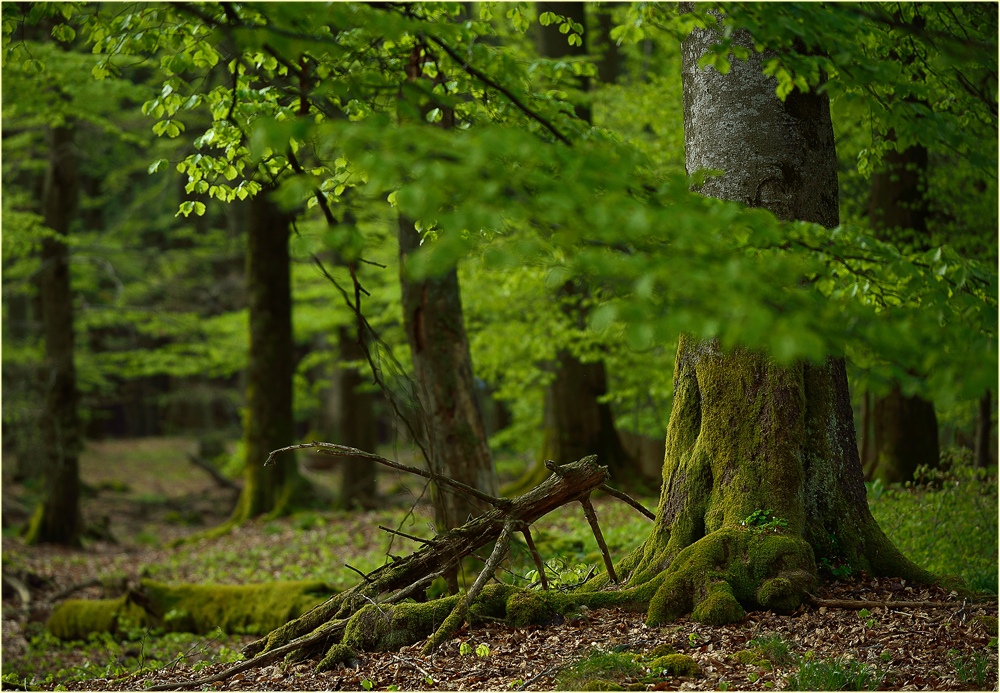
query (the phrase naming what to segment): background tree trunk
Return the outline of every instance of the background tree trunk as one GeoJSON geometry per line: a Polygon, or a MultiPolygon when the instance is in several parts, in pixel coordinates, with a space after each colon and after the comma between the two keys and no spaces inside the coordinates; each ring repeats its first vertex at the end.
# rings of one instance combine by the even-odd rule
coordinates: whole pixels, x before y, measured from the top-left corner
{"type": "MultiPolygon", "coordinates": [[[[42,326],[45,344],[45,362],[39,377],[45,400],[40,426],[44,455],[44,498],[28,527],[25,540],[30,544],[47,542],[79,547],[82,528],[82,519],[79,506],[79,482],[78,457],[81,447],[81,437],[74,363],[74,325],[68,248],[60,238],[44,238],[42,245],[42,265],[39,280],[42,326]]],[[[76,213],[79,186],[74,149],[74,127],[69,124],[48,130],[49,159],[42,200],[44,224],[64,238],[76,213]]]]}
{"type": "MultiPolygon", "coordinates": [[[[674,376],[674,399],[667,434],[662,490],[653,529],[644,546],[622,561],[620,573],[631,573],[630,585],[660,580],[649,605],[648,623],[660,623],[693,611],[693,620],[716,624],[741,620],[745,608],[796,609],[817,574],[817,560],[840,561],[875,575],[890,574],[918,580],[933,577],[907,561],[883,534],[867,509],[844,360],[831,357],[824,363],[777,367],[766,354],[739,349],[723,353],[716,343],[680,338],[674,376]],[[742,525],[758,510],[762,520],[777,518],[786,522],[783,532],[764,535],[742,525]]],[[[837,161],[828,100],[825,94],[792,92],[783,103],[775,96],[776,81],[762,74],[762,63],[774,54],[754,52],[754,39],[744,31],[734,33],[734,42],[749,49],[748,61],[735,60],[725,76],[711,67],[698,69],[698,60],[720,36],[715,30],[694,30],[682,44],[682,64],[686,167],[689,174],[705,168],[725,170],[725,175],[705,181],[700,193],[771,210],[779,219],[812,221],[831,228],[838,223],[837,161]]],[[[683,2],[681,12],[693,7],[683,2]]]]}
{"type": "MultiPolygon", "coordinates": [[[[614,427],[614,418],[609,404],[599,402],[598,398],[607,394],[607,374],[603,360],[584,363],[568,349],[560,349],[556,359],[556,376],[547,399],[543,424],[546,431],[543,449],[535,467],[506,492],[523,492],[545,478],[548,473],[543,464],[544,460],[551,459],[561,466],[591,454],[597,454],[600,462],[609,467],[613,484],[631,487],[643,476],[639,465],[625,450],[614,427]]],[[[586,32],[580,45],[569,45],[566,34],[559,32],[560,22],[540,27],[539,40],[539,54],[553,58],[587,55],[588,43],[586,32]]],[[[570,301],[563,307],[568,320],[583,326],[586,314],[580,304],[588,292],[585,286],[568,281],[559,292],[570,301]]],[[[555,4],[537,3],[538,12],[551,11],[586,26],[585,3],[568,2],[555,4]]],[[[578,118],[591,122],[590,105],[579,104],[575,108],[578,118]]],[[[576,86],[583,92],[589,91],[589,77],[578,77],[576,86]]]]}
{"type": "Polygon", "coordinates": [[[991,450],[992,419],[991,392],[988,388],[979,402],[975,446],[975,457],[977,466],[983,468],[995,463],[991,450]]]}
{"type": "MultiPolygon", "coordinates": [[[[441,276],[415,281],[407,278],[406,258],[420,246],[420,235],[411,220],[400,214],[399,231],[401,294],[405,327],[411,351],[419,394],[426,418],[424,427],[430,458],[427,462],[431,472],[449,477],[493,496],[498,496],[498,480],[475,399],[471,358],[463,320],[457,269],[453,269],[441,276]]],[[[436,528],[439,534],[464,523],[469,518],[487,510],[486,506],[436,486],[434,500],[436,528]]]]}
{"type": "MultiPolygon", "coordinates": [[[[360,361],[366,359],[363,350],[355,338],[351,328],[342,325],[338,332],[341,366],[337,370],[340,410],[338,442],[346,446],[367,451],[376,451],[378,440],[374,407],[375,393],[360,389],[367,382],[357,368],[344,366],[345,362],[360,361]]],[[[376,471],[377,462],[362,458],[351,457],[343,459],[342,465],[343,473],[338,504],[342,508],[348,509],[358,506],[367,509],[377,506],[376,471]]]]}
{"type": "Polygon", "coordinates": [[[293,349],[291,288],[288,244],[292,217],[279,209],[268,197],[271,191],[265,188],[252,199],[247,222],[247,293],[250,317],[250,345],[247,372],[247,408],[244,423],[244,439],[246,455],[243,490],[232,519],[239,523],[263,513],[280,514],[304,482],[298,472],[294,454],[284,453],[266,467],[262,466],[271,451],[294,444],[293,394],[292,380],[295,362],[293,349]]]}
{"type": "Polygon", "coordinates": [[[595,7],[598,21],[597,45],[595,47],[600,49],[603,59],[597,62],[598,80],[606,84],[614,84],[622,73],[622,57],[617,44],[611,37],[610,33],[614,25],[612,18],[612,4],[604,4],[595,7]]]}
{"type": "Polygon", "coordinates": [[[872,462],[873,468],[869,478],[880,479],[886,484],[913,480],[916,467],[922,464],[934,467],[938,465],[938,429],[933,404],[918,396],[905,396],[897,385],[889,395],[875,400],[874,413],[874,453],[872,462]]]}
{"type": "MultiPolygon", "coordinates": [[[[889,395],[875,399],[873,408],[874,438],[872,467],[868,479],[880,479],[885,483],[912,481],[916,466],[937,467],[939,459],[938,426],[933,404],[917,395],[905,397],[897,384],[889,395]]],[[[925,193],[928,153],[925,147],[914,145],[901,152],[893,150],[885,152],[883,170],[873,175],[868,211],[872,227],[877,237],[920,250],[928,247],[927,217],[928,209],[925,193]]],[[[887,136],[894,140],[894,132],[887,136]]]]}

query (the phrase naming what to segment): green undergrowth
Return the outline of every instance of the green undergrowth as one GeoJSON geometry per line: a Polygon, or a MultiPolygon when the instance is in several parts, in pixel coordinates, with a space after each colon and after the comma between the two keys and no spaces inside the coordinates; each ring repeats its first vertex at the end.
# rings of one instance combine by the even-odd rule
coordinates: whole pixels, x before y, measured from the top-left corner
{"type": "Polygon", "coordinates": [[[648,685],[658,685],[677,677],[700,677],[701,671],[697,664],[690,656],[676,653],[669,645],[661,644],[652,650],[644,652],[592,650],[560,672],[555,681],[556,690],[598,691],[603,690],[646,690],[648,685]]]}
{"type": "Polygon", "coordinates": [[[869,505],[873,515],[885,533],[908,558],[920,566],[938,575],[959,575],[973,591],[997,592],[998,538],[998,489],[995,476],[989,476],[987,471],[971,466],[971,456],[967,450],[950,448],[942,456],[942,469],[931,470],[923,467],[917,469],[915,482],[887,487],[878,481],[867,484],[869,505]]]}
{"type": "Polygon", "coordinates": [[[865,664],[844,656],[831,658],[803,658],[797,671],[788,677],[787,689],[802,691],[852,691],[875,690],[892,683],[892,672],[880,668],[865,664]]]}
{"type": "Polygon", "coordinates": [[[118,679],[139,673],[184,664],[196,671],[209,664],[219,662],[234,662],[243,658],[239,651],[244,640],[242,636],[225,634],[218,630],[206,636],[189,633],[173,633],[123,622],[118,633],[95,632],[83,639],[68,641],[61,640],[47,631],[41,623],[29,623],[24,630],[29,652],[24,658],[5,656],[3,662],[4,688],[35,689],[76,681],[100,678],[118,679]]]}

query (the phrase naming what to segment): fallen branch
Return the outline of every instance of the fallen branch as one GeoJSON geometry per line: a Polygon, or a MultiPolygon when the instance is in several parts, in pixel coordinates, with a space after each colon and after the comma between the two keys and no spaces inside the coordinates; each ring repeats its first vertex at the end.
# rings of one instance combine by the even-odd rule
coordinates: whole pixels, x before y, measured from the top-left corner
{"type": "Polygon", "coordinates": [[[949,608],[954,605],[950,602],[918,601],[889,601],[855,600],[821,599],[811,594],[806,593],[809,603],[813,605],[831,608],[852,609],[860,610],[865,608],[869,609],[880,607],[907,608],[949,608]]]}
{"type": "Polygon", "coordinates": [[[232,490],[241,491],[241,486],[223,475],[212,465],[195,455],[187,454],[189,461],[194,465],[209,474],[218,486],[232,490]]]}
{"type": "Polygon", "coordinates": [[[29,589],[21,580],[10,574],[5,571],[2,574],[2,582],[12,588],[18,595],[22,603],[23,608],[29,606],[31,601],[31,597],[29,589]]]}

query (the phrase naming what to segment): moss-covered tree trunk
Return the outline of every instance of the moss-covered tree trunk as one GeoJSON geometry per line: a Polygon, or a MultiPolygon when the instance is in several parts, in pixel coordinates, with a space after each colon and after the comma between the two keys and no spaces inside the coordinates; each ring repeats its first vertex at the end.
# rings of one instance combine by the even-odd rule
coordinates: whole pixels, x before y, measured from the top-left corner
{"type": "MultiPolygon", "coordinates": [[[[674,376],[674,400],[667,435],[662,489],[653,530],[643,546],[622,562],[620,573],[631,574],[629,585],[658,584],[649,606],[649,622],[660,623],[693,610],[695,620],[717,624],[740,619],[747,607],[786,610],[796,607],[817,576],[817,561],[843,562],[858,570],[924,580],[933,577],[906,560],[887,539],[870,514],[866,501],[843,358],[830,358],[823,364],[801,363],[782,369],[765,354],[739,349],[723,353],[715,343],[680,338],[674,376]],[[759,510],[756,520],[741,524],[759,510]]],[[[700,193],[768,209],[781,219],[814,221],[829,227],[838,224],[838,190],[835,146],[827,96],[794,90],[783,103],[775,94],[776,81],[762,74],[762,62],[772,56],[754,52],[752,36],[740,31],[735,41],[751,50],[748,62],[734,60],[728,74],[696,65],[718,36],[714,30],[694,30],[683,43],[682,56],[686,165],[689,174],[704,168],[725,170],[725,175],[705,182],[700,193]]]]}
{"type": "Polygon", "coordinates": [[[231,521],[239,523],[264,513],[280,514],[303,484],[293,453],[281,455],[268,467],[263,466],[270,452],[294,443],[293,394],[292,381],[295,361],[293,348],[290,270],[288,246],[291,216],[281,210],[269,198],[270,190],[264,189],[252,199],[247,221],[247,289],[250,323],[250,344],[247,374],[247,407],[244,421],[245,483],[231,521]]]}
{"type": "Polygon", "coordinates": [[[45,360],[40,373],[41,386],[44,394],[44,406],[40,422],[41,443],[43,447],[44,497],[30,523],[26,535],[28,544],[49,543],[79,546],[82,524],[79,502],[79,479],[78,462],[81,440],[74,361],[74,333],[69,250],[63,240],[76,213],[79,187],[74,146],[74,128],[69,124],[48,129],[49,157],[42,198],[44,224],[55,232],[57,237],[43,238],[41,256],[42,265],[38,279],[45,352],[45,360]]]}
{"type": "MultiPolygon", "coordinates": [[[[885,483],[911,481],[918,465],[936,467],[939,460],[938,426],[933,403],[917,395],[905,396],[897,384],[889,394],[875,399],[873,407],[874,433],[871,466],[867,478],[880,479],[885,483]]],[[[868,208],[870,221],[876,235],[884,239],[920,250],[928,248],[926,177],[928,165],[928,150],[916,144],[900,152],[893,150],[885,152],[883,170],[873,174],[868,208]]],[[[890,132],[889,139],[895,139],[894,133],[890,132]]]]}

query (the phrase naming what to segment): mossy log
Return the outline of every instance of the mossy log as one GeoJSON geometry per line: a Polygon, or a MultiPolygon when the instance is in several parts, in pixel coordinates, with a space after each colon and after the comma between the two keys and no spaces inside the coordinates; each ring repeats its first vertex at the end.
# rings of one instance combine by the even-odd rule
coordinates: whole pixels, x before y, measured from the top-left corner
{"type": "Polygon", "coordinates": [[[251,585],[173,585],[151,580],[142,580],[139,585],[117,599],[91,600],[67,600],[55,608],[46,625],[55,636],[64,640],[82,640],[91,632],[116,632],[128,622],[145,627],[157,626],[172,632],[189,632],[205,634],[221,627],[226,632],[262,633],[269,632],[326,600],[333,590],[322,581],[280,581],[251,585]]]}

